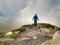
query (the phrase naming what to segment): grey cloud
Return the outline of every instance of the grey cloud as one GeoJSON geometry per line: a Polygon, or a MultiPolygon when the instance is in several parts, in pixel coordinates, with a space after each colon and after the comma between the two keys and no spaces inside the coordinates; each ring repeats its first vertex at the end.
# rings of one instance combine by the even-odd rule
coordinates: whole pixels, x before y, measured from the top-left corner
{"type": "MultiPolygon", "coordinates": [[[[35,12],[37,12],[40,19],[40,22],[45,22],[50,23],[55,25],[60,26],[59,24],[60,22],[59,20],[60,16],[60,0],[0,0],[0,13],[1,11],[0,16],[0,21],[2,22],[0,24],[3,24],[2,23],[3,22],[7,23],[3,25],[7,25],[8,28],[8,25],[10,28],[10,26],[15,24],[16,22],[17,25],[21,25],[23,22],[23,24],[26,23],[27,24],[28,23],[32,23],[32,20],[31,19],[35,12]],[[28,21],[28,17],[29,19],[31,21],[28,21]],[[53,21],[52,22],[52,20],[53,20],[53,21]]],[[[2,27],[7,28],[3,26],[2,25],[0,27],[2,26],[2,27]]]]}
{"type": "Polygon", "coordinates": [[[0,0],[0,16],[4,16],[2,17],[9,19],[7,20],[15,19],[13,18],[16,14],[17,13],[21,10],[27,6],[27,0],[0,0]]]}
{"type": "MultiPolygon", "coordinates": [[[[28,6],[26,7],[29,7],[22,10],[22,15],[20,10],[19,15],[21,16],[20,19],[21,22],[21,19],[23,23],[24,22],[26,22],[28,19],[29,17],[31,23],[31,19],[35,12],[37,12],[39,16],[40,20],[40,22],[44,22],[54,24],[52,25],[60,26],[59,23],[60,23],[59,19],[60,15],[59,16],[60,12],[59,14],[60,10],[59,12],[60,7],[59,9],[60,4],[60,0],[30,0],[32,1],[29,0],[28,2],[28,6]],[[24,21],[24,19],[23,18],[27,19],[24,21]],[[25,15],[25,16],[24,17],[24,15],[25,15]],[[52,22],[52,20],[53,20],[53,21],[52,22]],[[28,17],[28,18],[27,18],[27,17],[28,17]]],[[[19,19],[19,18],[18,18],[16,19],[19,19]]],[[[18,20],[17,23],[18,22],[19,22],[18,20]]],[[[20,17],[18,16],[17,17],[20,17]]]]}
{"type": "Polygon", "coordinates": [[[0,30],[5,30],[3,29],[7,30],[7,29],[11,30],[11,24],[12,26],[15,22],[14,17],[20,10],[24,9],[27,5],[27,0],[0,0],[0,30]],[[4,25],[5,25],[5,26],[4,27],[4,25]]]}

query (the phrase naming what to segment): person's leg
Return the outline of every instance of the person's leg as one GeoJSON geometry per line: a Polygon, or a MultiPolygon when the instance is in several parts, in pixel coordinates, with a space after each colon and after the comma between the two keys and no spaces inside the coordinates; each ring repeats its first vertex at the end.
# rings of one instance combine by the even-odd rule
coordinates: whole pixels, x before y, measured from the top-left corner
{"type": "Polygon", "coordinates": [[[37,26],[37,21],[35,19],[34,24],[34,26],[37,26]]]}

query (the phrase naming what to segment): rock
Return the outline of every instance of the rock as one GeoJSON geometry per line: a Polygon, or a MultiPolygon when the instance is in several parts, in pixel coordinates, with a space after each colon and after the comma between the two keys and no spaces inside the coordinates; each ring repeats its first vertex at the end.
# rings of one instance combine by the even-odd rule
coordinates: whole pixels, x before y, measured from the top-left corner
{"type": "Polygon", "coordinates": [[[19,31],[15,31],[14,33],[19,33],[19,31]]]}
{"type": "Polygon", "coordinates": [[[52,39],[41,44],[42,45],[60,45],[60,31],[57,31],[53,36],[53,38],[52,39]]]}
{"type": "Polygon", "coordinates": [[[45,42],[40,45],[51,45],[52,44],[51,41],[53,40],[49,40],[45,42]]]}
{"type": "Polygon", "coordinates": [[[60,39],[60,31],[58,31],[53,35],[53,39],[60,39]]]}
{"type": "Polygon", "coordinates": [[[58,31],[53,35],[52,44],[53,45],[60,45],[60,31],[58,31]]]}
{"type": "Polygon", "coordinates": [[[49,34],[50,32],[51,31],[46,28],[40,28],[40,32],[43,34],[49,34]]]}
{"type": "Polygon", "coordinates": [[[49,33],[48,32],[50,31],[45,31],[41,32],[42,30],[43,29],[32,28],[31,30],[29,27],[29,29],[24,32],[24,33],[20,35],[21,36],[13,41],[8,41],[8,44],[11,45],[40,45],[44,42],[50,39],[51,38],[49,38],[45,36],[45,32],[49,33]],[[44,33],[43,34],[43,32],[44,32],[44,33]],[[40,30],[41,30],[41,31],[40,31],[40,30]]]}
{"type": "MultiPolygon", "coordinates": [[[[48,45],[49,42],[49,45],[53,44],[54,45],[53,43],[56,43],[54,42],[55,40],[58,36],[55,35],[57,34],[58,35],[60,33],[57,33],[53,35],[53,39],[51,41],[47,41],[49,40],[52,39],[48,37],[52,34],[50,34],[51,30],[48,29],[50,28],[46,28],[44,23],[42,26],[45,27],[43,28],[38,26],[41,26],[41,25],[37,24],[39,25],[36,27],[32,25],[27,25],[23,26],[23,29],[22,27],[18,29],[15,30],[14,33],[18,33],[17,38],[13,39],[15,40],[11,39],[6,39],[7,41],[8,45],[42,45],[40,44],[45,45],[45,44],[48,45]],[[19,33],[20,30],[22,33],[19,33]],[[31,27],[32,26],[32,28],[28,28],[31,27]],[[19,31],[16,31],[17,30],[19,31]],[[56,37],[55,38],[55,36],[56,36],[56,37]],[[53,42],[52,43],[52,41],[53,41],[53,42]]],[[[4,35],[9,35],[14,34],[12,32],[14,31],[10,32],[9,32],[4,35]]],[[[4,40],[5,40],[5,39],[1,39],[4,40]]],[[[48,24],[47,23],[47,25],[48,25],[48,24]]],[[[50,25],[50,27],[51,27],[51,26],[50,25]]],[[[60,41],[59,40],[59,42],[60,42],[60,41]]]]}
{"type": "Polygon", "coordinates": [[[5,34],[5,36],[13,34],[13,32],[9,32],[5,34]]]}

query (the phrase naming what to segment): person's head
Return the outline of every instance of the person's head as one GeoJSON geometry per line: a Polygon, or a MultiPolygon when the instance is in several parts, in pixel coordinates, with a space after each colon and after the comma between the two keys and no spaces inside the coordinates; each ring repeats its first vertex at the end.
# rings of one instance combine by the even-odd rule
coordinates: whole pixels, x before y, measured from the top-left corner
{"type": "Polygon", "coordinates": [[[37,16],[37,13],[35,13],[35,16],[37,16]]]}

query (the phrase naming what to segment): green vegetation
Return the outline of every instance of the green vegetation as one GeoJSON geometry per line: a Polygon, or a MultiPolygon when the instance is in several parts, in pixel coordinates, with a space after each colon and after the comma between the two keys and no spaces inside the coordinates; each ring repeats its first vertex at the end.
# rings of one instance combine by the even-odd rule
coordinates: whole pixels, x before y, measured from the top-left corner
{"type": "Polygon", "coordinates": [[[15,39],[16,38],[18,34],[17,33],[13,33],[13,34],[7,36],[7,37],[15,39]]]}
{"type": "Polygon", "coordinates": [[[60,30],[60,27],[57,29],[60,30]]]}
{"type": "Polygon", "coordinates": [[[19,31],[19,33],[25,32],[26,30],[26,28],[18,28],[20,29],[16,29],[12,31],[13,33],[17,31],[19,31]]]}
{"type": "Polygon", "coordinates": [[[0,38],[4,37],[4,34],[6,33],[0,32],[0,38]]]}
{"type": "MultiPolygon", "coordinates": [[[[38,28],[45,28],[54,29],[58,29],[58,27],[55,26],[47,23],[38,23],[37,27],[38,25],[38,28]]],[[[25,27],[26,29],[26,27],[33,28],[34,24],[29,25],[28,23],[28,25],[24,25],[21,27],[25,27]]],[[[59,28],[59,29],[60,29],[60,28],[59,28]]]]}
{"type": "MultiPolygon", "coordinates": [[[[52,38],[52,36],[56,31],[60,30],[60,28],[54,25],[53,25],[46,23],[38,23],[37,28],[46,28],[48,30],[52,30],[50,32],[50,36],[48,36],[46,37],[52,38]]],[[[34,24],[29,25],[28,23],[28,25],[24,25],[21,27],[29,28],[33,28],[34,26],[34,24]]]]}
{"type": "Polygon", "coordinates": [[[45,23],[39,23],[39,27],[37,28],[48,28],[46,29],[51,30],[50,33],[53,34],[59,29],[60,29],[59,27],[49,24],[45,23]]]}
{"type": "MultiPolygon", "coordinates": [[[[58,30],[60,30],[60,27],[57,27],[53,25],[45,23],[38,23],[37,28],[40,28],[38,29],[42,28],[46,28],[47,30],[51,30],[49,34],[52,34],[50,35],[45,35],[46,37],[51,38],[52,38],[52,35],[58,30]]],[[[28,25],[24,25],[20,28],[16,29],[10,32],[13,32],[13,34],[7,36],[8,38],[12,38],[15,39],[22,33],[26,31],[26,28],[33,28],[34,26],[34,24],[29,25],[28,23],[28,25]]],[[[8,45],[7,42],[0,42],[0,45],[8,45]]],[[[4,37],[5,33],[0,32],[2,33],[0,33],[0,38],[4,37]]],[[[47,45],[51,43],[49,41],[47,45]]]]}
{"type": "Polygon", "coordinates": [[[21,26],[24,27],[33,28],[34,25],[32,23],[31,25],[27,24],[29,25],[25,25],[21,26]]]}
{"type": "MultiPolygon", "coordinates": [[[[37,28],[47,28],[47,29],[52,31],[49,33],[53,34],[58,30],[60,30],[60,28],[54,25],[53,25],[46,23],[38,23],[37,28]]],[[[29,25],[28,23],[28,25],[24,25],[21,27],[29,28],[33,28],[34,24],[29,25]]]]}
{"type": "MultiPolygon", "coordinates": [[[[29,25],[28,23],[28,25],[24,25],[20,28],[16,29],[12,31],[14,33],[8,36],[10,38],[14,38],[14,40],[17,36],[17,35],[26,31],[26,28],[33,28],[34,26],[34,24],[29,25]],[[17,32],[19,33],[16,33],[17,32]]],[[[46,29],[51,30],[50,33],[51,34],[53,35],[59,28],[60,31],[60,28],[57,27],[53,25],[45,23],[38,23],[37,28],[48,28],[46,29]]],[[[5,35],[1,33],[0,32],[0,37],[3,37],[5,35]]]]}
{"type": "Polygon", "coordinates": [[[7,36],[7,37],[15,39],[17,38],[18,34],[22,33],[26,31],[26,28],[21,28],[11,31],[14,33],[12,34],[7,36]],[[16,32],[17,32],[17,33],[16,34],[16,32]]]}
{"type": "Polygon", "coordinates": [[[51,29],[59,28],[55,26],[50,24],[44,23],[39,23],[39,28],[53,28],[51,29]]]}
{"type": "Polygon", "coordinates": [[[0,42],[0,45],[8,45],[8,43],[6,42],[0,42]]]}

